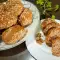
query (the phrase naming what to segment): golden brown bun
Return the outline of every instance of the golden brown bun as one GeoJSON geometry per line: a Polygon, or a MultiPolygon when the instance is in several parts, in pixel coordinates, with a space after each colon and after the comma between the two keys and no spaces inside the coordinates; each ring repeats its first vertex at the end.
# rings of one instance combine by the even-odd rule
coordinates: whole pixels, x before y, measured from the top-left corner
{"type": "Polygon", "coordinates": [[[49,24],[53,22],[56,22],[54,21],[50,18],[48,18],[44,20],[41,25],[42,26],[42,30],[43,29],[49,24]]]}
{"type": "Polygon", "coordinates": [[[27,26],[31,24],[32,22],[32,13],[30,9],[26,8],[24,8],[24,10],[22,14],[21,13],[21,17],[20,15],[18,21],[22,26],[27,26]]]}
{"type": "Polygon", "coordinates": [[[46,36],[47,34],[48,33],[50,29],[51,29],[56,27],[60,24],[53,22],[49,24],[44,28],[46,29],[43,29],[43,32],[46,36]]]}
{"type": "Polygon", "coordinates": [[[8,12],[4,12],[6,13],[3,13],[3,15],[0,15],[0,29],[5,29],[15,24],[16,24],[17,20],[18,19],[14,16],[12,16],[14,15],[8,12]]]}
{"type": "Polygon", "coordinates": [[[23,4],[20,2],[16,0],[14,1],[15,0],[11,0],[7,1],[4,5],[3,3],[1,4],[0,5],[0,30],[3,29],[7,28],[15,24],[16,24],[18,15],[20,15],[21,11],[22,13],[23,8],[23,4]]]}
{"type": "Polygon", "coordinates": [[[14,26],[13,26],[6,30],[2,33],[2,40],[7,44],[13,44],[20,40],[26,35],[27,31],[27,30],[23,29],[25,28],[20,26],[21,25],[16,25],[14,26]]]}
{"type": "Polygon", "coordinates": [[[52,54],[56,56],[60,56],[60,38],[55,38],[57,39],[52,40],[52,54]]]}
{"type": "Polygon", "coordinates": [[[52,44],[52,40],[56,38],[56,37],[60,37],[60,28],[54,28],[49,31],[47,36],[46,37],[46,43],[50,45],[52,44]]]}
{"type": "Polygon", "coordinates": [[[23,10],[24,7],[20,0],[8,0],[6,3],[5,7],[7,11],[13,13],[13,15],[17,16],[20,15],[23,10]]]}

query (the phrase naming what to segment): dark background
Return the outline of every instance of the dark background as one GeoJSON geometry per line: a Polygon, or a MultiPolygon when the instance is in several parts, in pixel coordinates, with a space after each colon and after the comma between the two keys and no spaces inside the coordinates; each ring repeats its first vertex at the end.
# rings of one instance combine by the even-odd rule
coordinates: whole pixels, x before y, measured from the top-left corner
{"type": "MultiPolygon", "coordinates": [[[[56,5],[56,4],[60,5],[60,0],[51,0],[52,2],[52,6],[56,5]]],[[[54,14],[56,17],[56,19],[60,19],[60,7],[58,12],[54,14]]],[[[37,6],[35,1],[37,0],[26,0],[29,1],[35,4],[38,8],[39,10],[39,6],[37,6]]]]}
{"type": "MultiPolygon", "coordinates": [[[[25,42],[18,46],[15,47],[11,49],[8,50],[5,50],[5,51],[0,51],[0,56],[12,56],[12,55],[15,55],[23,51],[26,50],[26,45],[25,45],[25,42]]],[[[60,0],[51,0],[52,1],[53,7],[55,4],[59,4],[60,5],[60,0]]],[[[57,12],[57,13],[55,14],[56,15],[56,19],[60,19],[60,11],[57,12]]],[[[36,5],[36,3],[35,2],[36,0],[27,0],[33,3],[36,5]]],[[[6,0],[0,0],[0,2],[6,1],[6,0]]],[[[37,6],[38,7],[38,6],[37,6]]],[[[39,9],[39,8],[38,8],[39,9]]]]}

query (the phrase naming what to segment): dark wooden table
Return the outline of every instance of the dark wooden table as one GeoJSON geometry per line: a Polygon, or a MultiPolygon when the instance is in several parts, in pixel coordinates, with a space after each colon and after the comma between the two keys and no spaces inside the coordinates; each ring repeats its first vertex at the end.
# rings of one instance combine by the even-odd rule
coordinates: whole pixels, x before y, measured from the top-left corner
{"type": "MultiPolygon", "coordinates": [[[[25,42],[20,45],[8,50],[2,51],[0,51],[0,56],[4,57],[5,56],[12,56],[22,52],[26,50],[26,47],[25,42]]],[[[53,4],[53,5],[58,4],[60,5],[60,0],[52,0],[53,4]]],[[[56,15],[56,19],[60,19],[60,11],[58,12],[56,12],[58,13],[54,15],[56,15]]],[[[34,3],[35,0],[27,0],[30,1],[35,4],[35,1],[34,3]]],[[[2,1],[3,1],[4,0],[2,0],[2,1]]]]}

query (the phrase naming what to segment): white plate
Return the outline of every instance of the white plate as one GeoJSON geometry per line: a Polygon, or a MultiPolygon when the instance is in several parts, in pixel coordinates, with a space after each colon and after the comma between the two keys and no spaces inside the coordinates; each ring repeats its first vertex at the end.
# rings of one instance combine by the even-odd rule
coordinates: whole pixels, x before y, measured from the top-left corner
{"type": "Polygon", "coordinates": [[[34,31],[39,21],[40,16],[39,13],[38,8],[37,10],[36,6],[31,3],[27,1],[22,1],[22,2],[24,5],[24,7],[31,9],[31,10],[33,14],[33,23],[25,29],[28,29],[28,32],[26,36],[20,41],[15,44],[11,45],[7,45],[3,42],[0,42],[0,52],[2,50],[6,50],[14,47],[22,43],[29,38],[29,37],[34,31]]]}
{"type": "MultiPolygon", "coordinates": [[[[33,33],[33,35],[30,35],[30,38],[32,39],[27,39],[26,41],[26,45],[28,50],[31,54],[31,55],[37,59],[38,60],[60,60],[60,57],[53,56],[52,53],[51,48],[50,48],[44,43],[41,45],[37,43],[36,44],[35,35],[34,34],[36,34],[36,33],[39,29],[40,24],[39,26],[38,24],[38,26],[35,30],[35,33],[33,33]]],[[[60,20],[55,20],[59,23],[60,23],[60,20]]]]}

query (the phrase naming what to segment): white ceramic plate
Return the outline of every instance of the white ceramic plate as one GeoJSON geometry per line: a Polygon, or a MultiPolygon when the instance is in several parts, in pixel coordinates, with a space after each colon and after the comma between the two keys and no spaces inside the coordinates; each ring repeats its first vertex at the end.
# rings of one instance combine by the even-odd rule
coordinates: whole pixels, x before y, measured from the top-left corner
{"type": "MultiPolygon", "coordinates": [[[[37,59],[38,60],[60,60],[60,57],[53,56],[52,53],[51,48],[49,47],[44,43],[41,45],[37,43],[35,39],[35,35],[34,34],[36,34],[37,30],[38,32],[39,30],[40,23],[36,29],[35,29],[35,33],[33,33],[33,35],[30,36],[31,39],[27,39],[26,41],[26,45],[28,50],[31,54],[31,55],[37,59]]],[[[57,22],[60,23],[60,20],[58,20],[56,19],[57,22]]],[[[43,36],[43,32],[40,30],[40,31],[42,34],[43,36]]],[[[44,39],[44,36],[43,37],[44,39]]]]}
{"type": "MultiPolygon", "coordinates": [[[[22,2],[24,5],[24,7],[31,9],[31,10],[33,14],[33,23],[25,29],[28,29],[28,32],[26,36],[21,40],[15,44],[11,45],[7,45],[3,42],[0,42],[0,52],[2,50],[6,50],[14,47],[22,43],[29,38],[30,35],[33,34],[34,31],[39,21],[40,16],[39,13],[38,8],[37,10],[36,6],[31,3],[27,1],[22,1],[22,2]]],[[[0,40],[1,40],[1,39],[0,38],[0,40]]]]}

